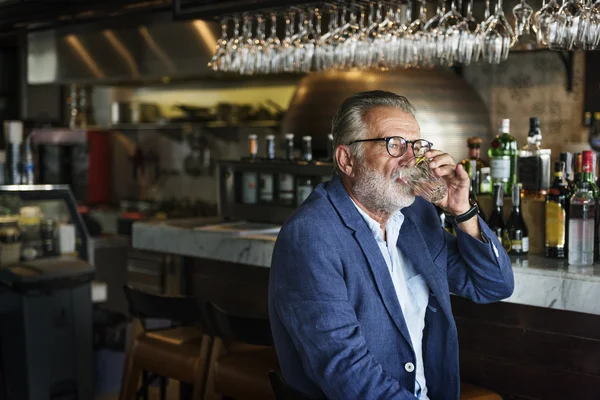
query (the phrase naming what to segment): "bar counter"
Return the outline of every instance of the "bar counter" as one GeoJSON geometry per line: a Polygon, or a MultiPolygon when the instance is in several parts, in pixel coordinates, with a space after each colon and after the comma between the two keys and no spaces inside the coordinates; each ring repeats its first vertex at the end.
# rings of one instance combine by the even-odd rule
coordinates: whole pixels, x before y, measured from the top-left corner
{"type": "MultiPolygon", "coordinates": [[[[566,262],[531,255],[522,259],[513,259],[515,279],[515,292],[509,299],[492,304],[480,305],[456,296],[451,297],[453,312],[459,335],[461,380],[497,391],[505,398],[514,400],[597,399],[600,382],[600,304],[600,266],[586,267],[569,266],[566,262]]],[[[263,316],[268,316],[267,295],[271,256],[277,233],[277,226],[223,233],[218,224],[224,222],[214,218],[181,221],[139,222],[133,225],[133,245],[136,249],[181,255],[181,293],[211,299],[225,307],[239,308],[263,316]],[[206,229],[210,224],[217,229],[206,229]]]]}
{"type": "MultiPolygon", "coordinates": [[[[268,227],[262,230],[247,231],[213,232],[202,227],[219,222],[214,218],[201,218],[203,219],[138,222],[133,226],[133,248],[173,254],[187,257],[205,259],[269,268],[271,263],[271,256],[277,233],[277,227],[268,227]]],[[[600,302],[596,301],[600,296],[600,265],[580,267],[567,264],[566,260],[554,260],[535,255],[531,255],[521,258],[513,258],[513,268],[515,276],[515,289],[513,295],[505,302],[569,311],[600,315],[600,302]]]]}

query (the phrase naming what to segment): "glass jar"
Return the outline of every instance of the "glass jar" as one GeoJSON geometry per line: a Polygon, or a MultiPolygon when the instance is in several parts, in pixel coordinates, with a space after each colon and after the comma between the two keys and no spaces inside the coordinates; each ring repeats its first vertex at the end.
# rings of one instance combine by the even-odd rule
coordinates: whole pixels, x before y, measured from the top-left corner
{"type": "Polygon", "coordinates": [[[21,258],[25,261],[30,261],[35,259],[41,255],[41,248],[40,225],[42,214],[40,207],[36,206],[27,206],[21,208],[20,213],[19,226],[21,230],[22,239],[21,258]]]}
{"type": "Polygon", "coordinates": [[[0,267],[2,267],[16,264],[20,261],[22,244],[21,239],[21,232],[18,225],[18,216],[13,216],[12,218],[0,217],[0,267]]]}

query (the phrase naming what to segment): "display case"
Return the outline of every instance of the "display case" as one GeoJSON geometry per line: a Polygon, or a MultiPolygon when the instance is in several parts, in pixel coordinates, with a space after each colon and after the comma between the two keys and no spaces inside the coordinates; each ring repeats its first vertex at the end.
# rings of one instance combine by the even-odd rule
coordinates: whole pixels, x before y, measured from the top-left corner
{"type": "MultiPolygon", "coordinates": [[[[19,213],[19,207],[39,207],[44,220],[51,220],[55,222],[55,237],[58,241],[60,227],[66,225],[72,225],[74,229],[75,251],[78,258],[90,262],[89,242],[90,238],[88,231],[82,217],[77,208],[77,203],[68,185],[4,185],[0,187],[0,206],[2,214],[7,215],[11,213],[19,213]],[[18,198],[18,202],[13,201],[18,198]]],[[[58,248],[56,254],[60,253],[58,248]]]]}
{"type": "Polygon", "coordinates": [[[236,161],[220,161],[218,165],[219,214],[226,220],[243,220],[256,222],[281,223],[303,202],[319,183],[330,180],[334,170],[333,163],[316,161],[253,160],[249,159],[236,161]]]}

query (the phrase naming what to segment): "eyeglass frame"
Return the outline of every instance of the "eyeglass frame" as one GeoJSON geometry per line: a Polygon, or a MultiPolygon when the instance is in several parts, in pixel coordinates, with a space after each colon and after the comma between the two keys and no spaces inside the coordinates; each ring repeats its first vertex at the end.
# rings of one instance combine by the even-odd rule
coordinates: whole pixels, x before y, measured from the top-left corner
{"type": "Polygon", "coordinates": [[[414,142],[426,142],[429,146],[429,150],[431,150],[433,146],[433,143],[425,139],[408,140],[400,136],[393,136],[389,137],[365,139],[354,140],[346,144],[348,146],[357,143],[361,142],[365,142],[386,141],[386,149],[389,155],[394,158],[398,158],[403,156],[407,151],[410,143],[414,156],[417,157],[414,148],[414,142]],[[399,155],[395,156],[391,154],[389,146],[390,140],[397,138],[403,140],[406,144],[406,149],[399,155]]]}

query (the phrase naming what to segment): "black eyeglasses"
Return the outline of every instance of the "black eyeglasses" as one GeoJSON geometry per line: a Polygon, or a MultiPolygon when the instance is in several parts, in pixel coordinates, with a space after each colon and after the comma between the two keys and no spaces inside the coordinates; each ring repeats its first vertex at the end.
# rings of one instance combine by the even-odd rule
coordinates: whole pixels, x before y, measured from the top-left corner
{"type": "Polygon", "coordinates": [[[395,158],[400,157],[407,151],[409,143],[412,147],[413,153],[415,157],[423,154],[431,149],[433,145],[432,143],[424,139],[420,139],[412,141],[404,139],[403,137],[397,136],[393,136],[391,137],[377,138],[357,140],[351,141],[345,145],[349,145],[360,142],[364,142],[385,141],[387,150],[390,156],[395,158]]]}

